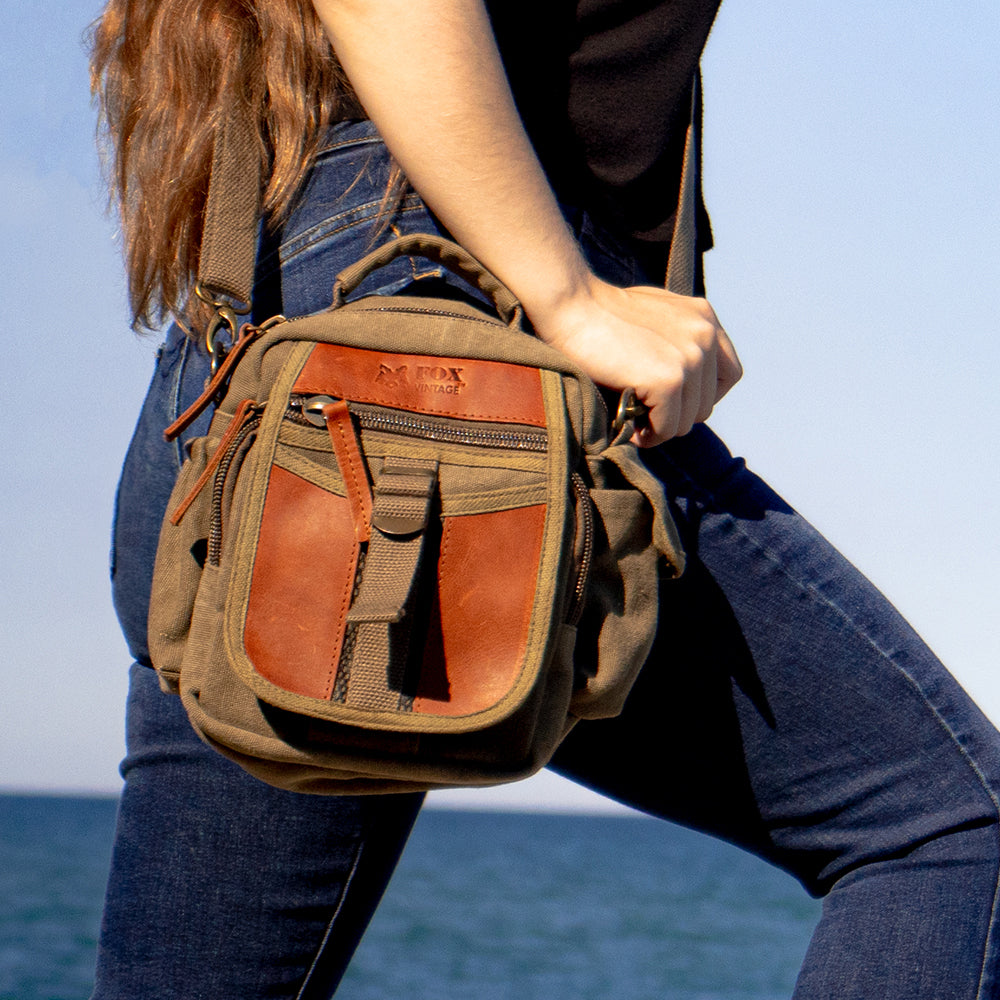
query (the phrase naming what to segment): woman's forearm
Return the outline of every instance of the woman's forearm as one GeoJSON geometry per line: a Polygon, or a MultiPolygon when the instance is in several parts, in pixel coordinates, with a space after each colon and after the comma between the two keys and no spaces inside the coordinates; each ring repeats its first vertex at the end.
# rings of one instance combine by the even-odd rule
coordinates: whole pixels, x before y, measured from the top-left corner
{"type": "Polygon", "coordinates": [[[340,59],[365,108],[411,183],[459,242],[502,279],[520,298],[530,315],[544,315],[578,292],[588,272],[520,122],[481,0],[313,0],[340,59]]]}

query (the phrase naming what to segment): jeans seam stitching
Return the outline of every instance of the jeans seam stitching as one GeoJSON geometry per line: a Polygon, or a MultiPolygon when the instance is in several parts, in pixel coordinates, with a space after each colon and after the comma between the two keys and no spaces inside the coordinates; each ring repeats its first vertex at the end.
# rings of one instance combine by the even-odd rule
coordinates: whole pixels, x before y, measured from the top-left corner
{"type": "Polygon", "coordinates": [[[293,259],[300,252],[322,239],[334,236],[353,227],[368,222],[377,217],[379,204],[376,200],[351,207],[335,216],[330,216],[300,232],[282,245],[279,251],[280,261],[282,265],[293,259]],[[295,248],[285,255],[280,251],[285,251],[294,244],[295,248]]]}
{"type": "MultiPolygon", "coordinates": [[[[716,510],[743,539],[774,566],[790,583],[809,594],[834,612],[883,659],[887,660],[917,694],[972,772],[992,804],[996,817],[1000,822],[1000,799],[993,790],[979,765],[909,671],[903,667],[848,613],[814,586],[796,578],[777,554],[750,536],[733,515],[715,506],[713,494],[697,483],[661,450],[662,459],[704,499],[712,501],[716,510]]],[[[985,976],[997,933],[996,924],[1000,899],[1000,865],[994,885],[993,898],[977,988],[977,1000],[985,1000],[983,992],[985,976]]]]}
{"type": "Polygon", "coordinates": [[[993,805],[995,811],[1000,819],[1000,800],[990,787],[985,775],[952,728],[933,704],[911,673],[898,663],[890,653],[880,645],[868,631],[838,604],[826,596],[814,585],[796,578],[786,567],[783,560],[774,552],[751,537],[732,515],[727,512],[723,515],[735,531],[769,561],[788,580],[802,590],[807,592],[837,614],[859,636],[884,659],[888,660],[896,671],[901,674],[915,691],[973,771],[993,805]]]}
{"type": "MultiPolygon", "coordinates": [[[[353,207],[338,214],[327,218],[298,233],[279,248],[280,265],[286,264],[302,252],[322,240],[339,234],[354,227],[371,221],[377,218],[382,206],[379,201],[370,201],[353,207]],[[295,247],[290,252],[282,253],[290,247],[295,247]]],[[[409,198],[397,208],[400,213],[412,212],[423,206],[414,198],[409,198]]]]}
{"type": "Polygon", "coordinates": [[[995,951],[996,927],[998,915],[998,901],[1000,901],[1000,868],[998,868],[997,880],[994,885],[994,892],[990,916],[990,925],[985,944],[977,992],[977,1000],[988,1000],[984,991],[986,985],[985,980],[988,967],[991,963],[991,957],[995,951]]]}
{"type": "MultiPolygon", "coordinates": [[[[258,267],[257,282],[267,279],[316,245],[347,230],[370,223],[378,218],[380,203],[368,202],[334,216],[312,226],[297,234],[262,260],[258,267]],[[333,229],[325,229],[325,224],[338,220],[347,220],[347,216],[354,216],[363,210],[368,210],[368,214],[337,223],[333,229]],[[286,256],[285,251],[290,247],[294,247],[286,256]],[[375,211],[370,211],[374,205],[375,211]]],[[[402,204],[397,210],[399,215],[406,215],[420,210],[423,206],[417,199],[410,199],[402,204]]]]}
{"type": "Polygon", "coordinates": [[[380,137],[373,135],[366,135],[353,138],[340,140],[327,144],[322,144],[317,148],[316,155],[317,159],[327,153],[334,152],[342,149],[366,145],[381,144],[380,137]]]}
{"type": "Polygon", "coordinates": [[[334,911],[327,925],[320,943],[314,955],[313,959],[295,999],[302,1000],[304,992],[309,985],[324,949],[332,936],[335,925],[344,907],[351,885],[359,867],[361,858],[364,848],[364,842],[359,840],[350,871],[345,881],[343,889],[334,911]]]}
{"type": "MultiPolygon", "coordinates": [[[[859,636],[882,657],[890,662],[895,670],[904,677],[933,715],[973,771],[993,805],[999,819],[1000,817],[1000,798],[994,793],[981,769],[950,726],[931,702],[914,677],[903,667],[849,614],[814,585],[798,579],[787,568],[783,559],[776,553],[756,540],[740,525],[739,520],[727,511],[718,511],[733,529],[771,563],[783,576],[797,587],[807,592],[836,613],[859,636]]],[[[672,466],[694,486],[699,487],[671,461],[672,466]]],[[[701,489],[703,497],[711,497],[709,493],[701,489]]]]}

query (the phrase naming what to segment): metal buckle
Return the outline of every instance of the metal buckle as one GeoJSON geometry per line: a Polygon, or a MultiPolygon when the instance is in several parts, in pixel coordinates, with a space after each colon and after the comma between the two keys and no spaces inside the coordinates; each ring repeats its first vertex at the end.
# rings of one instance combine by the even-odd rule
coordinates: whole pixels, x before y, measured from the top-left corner
{"type": "Polygon", "coordinates": [[[213,307],[215,311],[206,327],[205,336],[205,347],[211,358],[211,371],[213,376],[223,362],[227,353],[238,337],[239,315],[247,315],[252,309],[252,300],[242,303],[214,292],[196,282],[194,292],[200,299],[213,307]],[[229,344],[225,344],[219,339],[218,335],[223,326],[229,331],[229,344]]]}

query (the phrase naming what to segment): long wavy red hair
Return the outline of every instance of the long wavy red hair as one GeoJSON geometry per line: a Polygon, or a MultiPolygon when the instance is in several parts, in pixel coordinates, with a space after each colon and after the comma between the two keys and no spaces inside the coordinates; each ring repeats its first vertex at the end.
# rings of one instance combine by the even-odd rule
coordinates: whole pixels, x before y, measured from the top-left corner
{"type": "Polygon", "coordinates": [[[121,217],[132,319],[135,326],[158,327],[168,315],[187,316],[197,264],[215,127],[239,101],[257,122],[260,154],[267,183],[261,197],[265,217],[277,221],[287,212],[309,166],[323,127],[334,119],[350,89],[309,0],[111,0],[91,30],[91,86],[100,106],[99,132],[104,143],[111,194],[121,217]]]}

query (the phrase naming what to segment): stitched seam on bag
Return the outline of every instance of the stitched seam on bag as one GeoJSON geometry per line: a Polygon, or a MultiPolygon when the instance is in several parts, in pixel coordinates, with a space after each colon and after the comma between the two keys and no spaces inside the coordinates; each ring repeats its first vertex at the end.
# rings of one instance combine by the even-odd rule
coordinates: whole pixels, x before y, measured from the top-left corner
{"type": "MultiPolygon", "coordinates": [[[[182,395],[184,375],[188,359],[188,353],[192,346],[192,342],[190,337],[185,336],[183,342],[180,346],[180,356],[176,369],[171,402],[170,423],[174,422],[182,411],[182,395]]],[[[184,460],[184,443],[180,434],[173,443],[177,471],[182,467],[184,460]]]]}
{"type": "Polygon", "coordinates": [[[367,480],[356,466],[351,446],[357,444],[349,439],[342,423],[338,422],[328,423],[328,427],[336,431],[341,441],[346,460],[347,470],[341,469],[342,478],[346,473],[350,476],[351,486],[348,492],[348,498],[351,502],[352,514],[355,520],[355,534],[358,541],[363,541],[370,530],[370,523],[365,523],[363,495],[368,492],[368,484],[367,480]]]}
{"type": "MultiPolygon", "coordinates": [[[[324,690],[331,698],[335,692],[340,661],[344,655],[345,642],[339,643],[340,648],[331,653],[326,681],[324,685],[324,690]]],[[[355,580],[350,580],[344,588],[336,621],[337,632],[342,633],[346,617],[355,587],[355,580]]],[[[355,574],[357,571],[357,564],[355,560],[355,574]]]]}
{"type": "MultiPolygon", "coordinates": [[[[347,469],[340,468],[342,477],[350,476],[352,487],[347,490],[354,526],[355,541],[354,554],[354,576],[344,588],[337,623],[340,640],[337,644],[338,648],[331,655],[324,691],[331,697],[336,692],[340,662],[349,663],[349,657],[345,658],[346,635],[341,632],[358,583],[358,558],[359,548],[363,535],[366,540],[370,529],[370,520],[366,523],[362,491],[368,492],[368,483],[363,471],[356,468],[350,445],[357,443],[349,440],[345,429],[340,422],[327,420],[327,427],[331,437],[335,430],[342,443],[347,469]]],[[[343,677],[343,683],[349,686],[349,678],[343,677]]]]}
{"type": "MultiPolygon", "coordinates": [[[[336,702],[345,702],[350,684],[350,667],[356,642],[356,625],[345,625],[339,652],[335,661],[332,660],[333,681],[330,693],[330,700],[336,702]]],[[[342,606],[340,621],[344,621],[347,612],[360,592],[367,556],[367,548],[359,548],[355,559],[354,576],[350,587],[345,589],[346,607],[342,606]]]]}
{"type": "Polygon", "coordinates": [[[438,577],[439,583],[445,576],[444,569],[449,548],[451,529],[454,522],[449,519],[443,519],[442,524],[442,531],[438,563],[438,577]]]}

